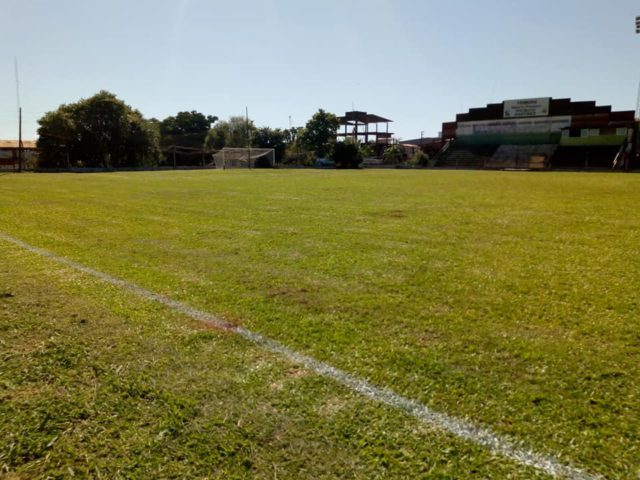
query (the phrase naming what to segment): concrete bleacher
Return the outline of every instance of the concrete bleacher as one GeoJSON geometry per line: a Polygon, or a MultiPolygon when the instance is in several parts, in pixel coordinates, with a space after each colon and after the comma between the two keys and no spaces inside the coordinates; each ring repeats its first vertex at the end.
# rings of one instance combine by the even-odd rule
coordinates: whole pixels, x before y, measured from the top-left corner
{"type": "Polygon", "coordinates": [[[457,145],[452,144],[446,151],[435,156],[434,167],[474,169],[512,169],[533,170],[556,169],[612,169],[613,161],[620,149],[620,146],[593,146],[583,147],[571,146],[567,147],[554,144],[520,145],[500,145],[492,149],[457,145]]]}
{"type": "Polygon", "coordinates": [[[440,167],[457,168],[517,169],[544,169],[555,152],[557,145],[547,144],[539,145],[503,145],[497,146],[492,149],[484,148],[463,148],[456,146],[451,148],[438,159],[436,166],[440,167]]]}
{"type": "Polygon", "coordinates": [[[556,150],[558,145],[552,144],[542,144],[538,145],[500,145],[492,156],[485,164],[485,168],[494,169],[545,169],[556,150]]]}
{"type": "Polygon", "coordinates": [[[439,158],[436,164],[437,167],[454,168],[484,168],[485,164],[491,157],[494,151],[483,149],[484,150],[459,148],[450,148],[446,153],[439,158]]]}

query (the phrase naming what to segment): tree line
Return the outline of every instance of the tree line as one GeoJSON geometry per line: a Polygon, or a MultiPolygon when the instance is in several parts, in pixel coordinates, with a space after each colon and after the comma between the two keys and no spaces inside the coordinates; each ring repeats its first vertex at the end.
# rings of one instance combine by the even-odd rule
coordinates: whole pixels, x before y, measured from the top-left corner
{"type": "Polygon", "coordinates": [[[57,110],[49,112],[39,119],[38,166],[42,168],[94,168],[155,167],[176,162],[176,149],[180,151],[179,164],[194,164],[193,155],[201,155],[227,147],[274,148],[277,163],[295,163],[301,165],[311,165],[319,158],[332,158],[338,168],[357,168],[363,156],[369,154],[367,147],[351,141],[335,142],[339,123],[335,114],[319,109],[304,126],[285,129],[255,126],[254,122],[241,116],[233,116],[226,120],[194,111],[184,111],[160,120],[154,118],[146,119],[143,115],[110,92],[101,91],[91,97],[74,103],[61,105],[57,110]]]}

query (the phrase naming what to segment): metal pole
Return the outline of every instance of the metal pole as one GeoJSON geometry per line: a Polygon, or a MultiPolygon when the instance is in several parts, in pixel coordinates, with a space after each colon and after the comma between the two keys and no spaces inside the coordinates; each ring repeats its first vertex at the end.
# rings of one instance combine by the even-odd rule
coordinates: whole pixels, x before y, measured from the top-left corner
{"type": "Polygon", "coordinates": [[[22,151],[22,114],[20,96],[19,82],[18,63],[17,57],[14,57],[15,78],[16,84],[16,93],[17,103],[19,118],[19,128],[18,151],[18,170],[22,171],[23,166],[22,151]]]}
{"type": "MultiPolygon", "coordinates": [[[[632,136],[632,140],[631,148],[630,157],[627,157],[625,164],[625,171],[628,171],[630,166],[631,161],[636,162],[638,153],[638,123],[640,115],[640,82],[639,84],[638,97],[636,107],[636,112],[633,124],[632,136]]],[[[635,33],[640,35],[640,16],[635,16],[635,33]]]]}
{"type": "Polygon", "coordinates": [[[248,106],[244,108],[246,108],[246,133],[248,157],[247,159],[248,161],[248,166],[250,170],[251,168],[251,143],[249,125],[248,110],[248,106]]]}
{"type": "Polygon", "coordinates": [[[19,111],[19,130],[18,149],[18,153],[19,171],[21,172],[23,169],[23,153],[22,130],[22,110],[20,106],[19,111]]]}
{"type": "Polygon", "coordinates": [[[636,119],[640,119],[640,80],[638,84],[638,89],[636,106],[635,117],[636,119]]]}

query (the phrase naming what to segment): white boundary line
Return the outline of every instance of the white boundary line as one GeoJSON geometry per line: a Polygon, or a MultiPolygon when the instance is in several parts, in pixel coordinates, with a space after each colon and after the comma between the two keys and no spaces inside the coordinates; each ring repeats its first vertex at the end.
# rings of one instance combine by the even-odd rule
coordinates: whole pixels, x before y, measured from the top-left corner
{"type": "Polygon", "coordinates": [[[278,353],[292,362],[302,365],[318,374],[335,381],[364,396],[407,413],[427,425],[438,428],[463,439],[485,447],[493,453],[507,457],[522,465],[530,466],[554,477],[562,477],[574,480],[594,480],[603,478],[566,463],[560,462],[557,458],[528,449],[520,442],[469,422],[434,410],[419,402],[396,393],[389,389],[376,386],[364,379],[350,374],[333,366],[291,349],[278,342],[239,326],[231,325],[216,316],[165,296],[148,290],[128,281],[117,278],[46,250],[31,245],[0,231],[0,239],[34,253],[123,289],[147,300],[155,301],[192,318],[218,328],[232,332],[272,352],[278,353]]]}

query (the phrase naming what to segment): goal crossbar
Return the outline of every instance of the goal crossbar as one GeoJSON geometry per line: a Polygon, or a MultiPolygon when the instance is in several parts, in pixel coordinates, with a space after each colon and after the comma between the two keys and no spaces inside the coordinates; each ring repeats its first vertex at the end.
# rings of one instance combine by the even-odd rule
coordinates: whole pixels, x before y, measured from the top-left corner
{"type": "Polygon", "coordinates": [[[253,168],[259,163],[259,159],[263,161],[262,165],[263,167],[265,162],[269,166],[275,166],[275,150],[270,148],[241,148],[225,147],[213,155],[214,162],[216,169],[235,168],[253,168]]]}

